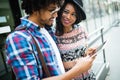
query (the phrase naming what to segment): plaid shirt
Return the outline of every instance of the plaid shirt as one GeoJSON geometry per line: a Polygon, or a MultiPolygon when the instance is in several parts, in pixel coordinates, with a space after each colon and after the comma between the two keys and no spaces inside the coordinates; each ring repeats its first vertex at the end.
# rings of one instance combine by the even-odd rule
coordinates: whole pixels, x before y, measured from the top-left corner
{"type": "MultiPolygon", "coordinates": [[[[23,30],[19,30],[15,31],[8,35],[7,39],[6,40],[6,49],[7,59],[7,63],[12,66],[13,69],[15,74],[16,74],[17,80],[39,80],[45,77],[45,74],[42,69],[41,63],[39,59],[38,54],[36,50],[36,47],[32,39],[31,35],[33,35],[35,38],[40,48],[42,53],[43,53],[44,57],[45,60],[49,70],[52,76],[59,75],[60,73],[59,68],[58,70],[58,65],[55,63],[57,63],[55,59],[55,54],[53,53],[52,52],[53,49],[51,47],[48,43],[45,37],[40,31],[40,27],[34,23],[30,22],[32,21],[27,20],[27,18],[22,18],[21,21],[21,26],[20,24],[17,28],[27,27],[23,30]],[[37,63],[36,59],[38,60],[38,65],[37,63]],[[35,56],[34,54],[35,52],[35,56]],[[40,76],[39,74],[40,72],[40,76]]],[[[49,31],[54,39],[55,39],[54,35],[51,31],[51,29],[49,29],[49,31]]]]}

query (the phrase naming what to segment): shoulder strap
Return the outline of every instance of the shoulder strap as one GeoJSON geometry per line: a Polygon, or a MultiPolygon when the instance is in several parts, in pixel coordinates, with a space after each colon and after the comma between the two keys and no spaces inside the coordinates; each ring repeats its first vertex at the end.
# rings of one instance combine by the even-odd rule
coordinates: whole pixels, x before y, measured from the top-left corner
{"type": "Polygon", "coordinates": [[[33,40],[35,43],[39,57],[41,61],[42,66],[48,78],[49,76],[50,78],[50,73],[48,69],[44,59],[42,54],[36,41],[32,35],[31,35],[33,40]]]}

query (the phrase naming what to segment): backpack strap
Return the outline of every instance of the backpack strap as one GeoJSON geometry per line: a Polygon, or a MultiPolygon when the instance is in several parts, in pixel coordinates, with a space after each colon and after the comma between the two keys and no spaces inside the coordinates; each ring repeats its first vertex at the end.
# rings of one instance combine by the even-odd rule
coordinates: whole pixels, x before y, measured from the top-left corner
{"type": "Polygon", "coordinates": [[[31,35],[33,40],[35,43],[38,54],[41,61],[41,62],[43,69],[45,72],[48,78],[49,76],[50,78],[50,73],[48,69],[43,56],[41,51],[40,50],[38,45],[36,41],[32,35],[31,35]]]}

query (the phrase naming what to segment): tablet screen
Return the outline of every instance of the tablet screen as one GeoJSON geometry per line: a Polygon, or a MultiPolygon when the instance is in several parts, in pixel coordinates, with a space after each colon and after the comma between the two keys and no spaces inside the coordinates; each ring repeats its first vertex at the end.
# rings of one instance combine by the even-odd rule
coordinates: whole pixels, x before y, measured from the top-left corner
{"type": "Polygon", "coordinates": [[[105,41],[101,44],[100,44],[96,50],[96,53],[91,56],[92,57],[96,56],[99,52],[100,51],[103,49],[107,41],[105,41]]]}

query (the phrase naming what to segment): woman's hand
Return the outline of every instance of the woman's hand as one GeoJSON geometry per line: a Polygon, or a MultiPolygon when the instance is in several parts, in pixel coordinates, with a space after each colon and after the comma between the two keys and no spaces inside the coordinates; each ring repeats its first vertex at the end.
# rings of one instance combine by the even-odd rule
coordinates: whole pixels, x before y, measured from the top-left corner
{"type": "Polygon", "coordinates": [[[85,52],[85,56],[89,55],[90,56],[91,56],[96,53],[96,51],[97,47],[93,48],[88,48],[85,52]]]}

